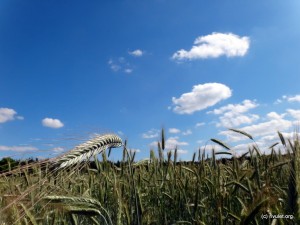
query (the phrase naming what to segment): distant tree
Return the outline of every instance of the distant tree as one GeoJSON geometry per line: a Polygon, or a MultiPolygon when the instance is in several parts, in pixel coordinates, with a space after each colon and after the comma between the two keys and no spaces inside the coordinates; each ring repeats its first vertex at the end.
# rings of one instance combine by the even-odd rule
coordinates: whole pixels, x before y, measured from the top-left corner
{"type": "Polygon", "coordinates": [[[20,163],[18,161],[13,159],[9,157],[4,157],[6,158],[2,158],[0,161],[0,172],[2,172],[7,171],[16,167],[18,167],[16,166],[20,163]]]}

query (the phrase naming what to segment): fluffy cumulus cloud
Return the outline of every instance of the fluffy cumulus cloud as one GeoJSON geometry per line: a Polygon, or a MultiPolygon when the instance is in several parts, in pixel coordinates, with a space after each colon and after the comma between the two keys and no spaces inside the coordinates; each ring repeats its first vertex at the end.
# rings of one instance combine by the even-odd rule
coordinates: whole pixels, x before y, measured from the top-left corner
{"type": "Polygon", "coordinates": [[[244,130],[249,133],[258,136],[267,135],[273,133],[277,131],[284,131],[292,127],[292,122],[283,118],[278,117],[280,118],[276,119],[274,118],[269,121],[245,127],[244,130]]]}
{"type": "Polygon", "coordinates": [[[229,111],[235,113],[242,113],[246,112],[251,109],[256,107],[259,105],[254,101],[249,100],[245,100],[241,103],[243,104],[229,104],[218,109],[214,109],[214,110],[209,112],[209,113],[218,114],[222,114],[229,111]]]}
{"type": "Polygon", "coordinates": [[[0,151],[11,151],[20,152],[33,151],[37,151],[38,149],[36,147],[28,146],[0,146],[0,151]]]}
{"type": "Polygon", "coordinates": [[[292,116],[292,117],[298,121],[300,121],[300,110],[288,109],[286,110],[288,114],[292,116]]]}
{"type": "Polygon", "coordinates": [[[0,123],[3,123],[17,119],[21,120],[25,119],[21,116],[17,116],[17,112],[13,109],[7,108],[0,108],[0,123]]]}
{"type": "Polygon", "coordinates": [[[144,52],[142,51],[143,50],[137,49],[133,51],[129,51],[128,53],[133,56],[138,57],[139,57],[143,56],[144,52]]]}
{"type": "Polygon", "coordinates": [[[215,33],[211,33],[213,34],[198,37],[194,42],[194,44],[190,50],[186,50],[182,49],[173,54],[172,58],[176,60],[185,60],[185,59],[189,60],[209,58],[216,58],[221,56],[234,57],[239,57],[244,56],[247,52],[249,48],[250,44],[250,38],[246,36],[242,37],[232,33],[215,33]]]}
{"type": "Polygon", "coordinates": [[[300,95],[294,95],[296,96],[287,97],[287,100],[290,102],[300,102],[300,95]]]}
{"type": "Polygon", "coordinates": [[[254,101],[249,100],[245,100],[240,104],[229,104],[218,109],[214,109],[213,111],[207,112],[217,115],[221,115],[219,118],[220,122],[216,124],[219,128],[221,126],[226,127],[237,127],[241,125],[242,124],[250,124],[259,119],[259,116],[254,114],[249,114],[245,115],[245,113],[251,109],[255,108],[259,105],[254,101]]]}
{"type": "Polygon", "coordinates": [[[175,106],[173,109],[174,112],[180,114],[191,114],[195,112],[195,111],[199,111],[207,108],[214,105],[222,100],[226,99],[231,97],[232,92],[229,87],[223,84],[217,83],[206,83],[204,84],[200,84],[194,86],[191,92],[185,93],[178,98],[172,97],[172,101],[175,106]]]}
{"type": "Polygon", "coordinates": [[[169,150],[173,150],[177,147],[186,146],[189,144],[186,142],[179,141],[179,137],[175,136],[177,137],[171,137],[166,140],[166,149],[169,150]]]}
{"type": "Polygon", "coordinates": [[[290,102],[300,102],[300,95],[296,95],[292,96],[283,95],[281,98],[277,99],[275,103],[282,103],[284,100],[290,102]]]}
{"type": "MultiPolygon", "coordinates": [[[[293,127],[293,123],[289,120],[285,119],[285,114],[281,114],[281,115],[275,112],[271,112],[267,114],[267,121],[247,126],[245,126],[239,129],[244,131],[251,135],[253,135],[255,139],[256,137],[261,138],[264,136],[273,135],[277,132],[275,131],[279,131],[281,132],[286,131],[293,127]]],[[[228,140],[232,142],[248,139],[243,136],[232,132],[230,131],[223,131],[219,133],[226,136],[227,136],[228,140]]]]}
{"type": "Polygon", "coordinates": [[[221,126],[230,128],[234,128],[239,126],[242,124],[250,124],[259,119],[259,116],[255,114],[247,115],[237,115],[226,113],[225,116],[221,116],[220,119],[220,123],[217,123],[218,128],[219,127],[221,126]]]}
{"type": "Polygon", "coordinates": [[[45,118],[42,121],[42,125],[46,127],[55,128],[60,128],[64,126],[64,125],[59,119],[45,118]]]}

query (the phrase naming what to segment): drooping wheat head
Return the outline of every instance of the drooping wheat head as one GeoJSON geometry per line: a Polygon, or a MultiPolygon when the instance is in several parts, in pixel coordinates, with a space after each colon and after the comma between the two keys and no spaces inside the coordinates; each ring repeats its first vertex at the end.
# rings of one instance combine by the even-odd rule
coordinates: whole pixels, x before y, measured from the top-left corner
{"type": "Polygon", "coordinates": [[[94,138],[84,143],[79,145],[65,154],[53,160],[54,164],[58,166],[59,169],[65,168],[78,163],[78,162],[89,159],[94,156],[100,153],[106,149],[109,148],[116,148],[122,146],[122,139],[118,136],[114,134],[106,134],[104,135],[98,135],[94,138]]]}

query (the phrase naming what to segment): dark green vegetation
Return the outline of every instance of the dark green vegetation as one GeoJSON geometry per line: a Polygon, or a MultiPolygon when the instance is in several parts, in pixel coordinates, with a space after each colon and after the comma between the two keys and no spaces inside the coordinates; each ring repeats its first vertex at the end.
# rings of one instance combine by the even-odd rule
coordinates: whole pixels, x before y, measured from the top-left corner
{"type": "MultiPolygon", "coordinates": [[[[164,134],[158,145],[157,154],[151,149],[149,159],[135,162],[133,153],[127,150],[126,143],[123,149],[123,160],[116,164],[109,162],[104,151],[101,162],[95,158],[94,162],[82,162],[70,167],[60,170],[53,169],[49,161],[35,162],[27,166],[19,166],[15,169],[7,168],[8,172],[0,174],[0,194],[1,198],[0,219],[0,224],[67,224],[73,225],[86,224],[132,225],[147,224],[208,224],[226,225],[231,224],[241,225],[248,224],[270,225],[283,224],[300,224],[299,206],[300,166],[299,158],[300,146],[298,140],[291,141],[287,140],[279,133],[282,149],[276,145],[271,146],[271,155],[261,155],[258,147],[254,144],[247,153],[238,158],[220,159],[215,158],[229,153],[227,145],[215,139],[211,140],[224,148],[224,152],[216,152],[212,150],[199,150],[189,162],[178,162],[176,150],[164,154],[165,142],[164,134]],[[285,218],[277,219],[271,218],[263,219],[262,215],[291,215],[295,219],[285,218]],[[206,158],[208,151],[212,152],[212,157],[206,158]],[[286,154],[281,154],[283,149],[286,154]]],[[[251,139],[250,135],[240,131],[232,130],[251,139]]]]}

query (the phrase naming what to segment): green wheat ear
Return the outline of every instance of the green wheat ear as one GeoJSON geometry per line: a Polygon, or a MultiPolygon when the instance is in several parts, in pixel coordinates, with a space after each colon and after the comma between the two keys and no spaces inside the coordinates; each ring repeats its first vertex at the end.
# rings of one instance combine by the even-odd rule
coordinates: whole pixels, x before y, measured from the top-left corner
{"type": "Polygon", "coordinates": [[[296,166],[296,175],[297,189],[298,197],[297,201],[298,211],[296,213],[296,217],[298,225],[300,222],[300,157],[299,159],[300,155],[300,146],[298,140],[297,142],[297,147],[295,159],[296,163],[295,162],[296,166]]]}
{"type": "Polygon", "coordinates": [[[300,145],[298,137],[295,141],[293,148],[293,157],[291,167],[290,179],[289,184],[289,190],[290,190],[290,186],[294,185],[295,186],[291,188],[294,192],[295,193],[289,193],[289,195],[291,194],[295,199],[294,198],[293,212],[295,216],[295,221],[298,225],[300,222],[300,157],[300,145]]]}
{"type": "Polygon", "coordinates": [[[298,136],[294,142],[294,145],[289,141],[290,146],[292,150],[292,159],[290,165],[290,174],[288,186],[288,206],[287,211],[292,215],[294,215],[296,224],[300,224],[300,157],[300,145],[298,136]]]}
{"type": "Polygon", "coordinates": [[[105,224],[113,225],[109,214],[105,208],[100,204],[100,202],[94,199],[90,198],[77,197],[57,196],[47,196],[42,198],[43,200],[47,202],[47,204],[55,204],[61,206],[62,206],[68,211],[72,213],[83,214],[87,214],[85,213],[92,214],[97,214],[102,217],[105,221],[105,224]],[[108,220],[105,219],[108,218],[108,220]]]}
{"type": "Polygon", "coordinates": [[[58,157],[53,160],[55,165],[57,165],[59,169],[71,166],[83,160],[86,160],[104,151],[105,149],[110,148],[114,148],[122,146],[122,139],[118,136],[114,134],[107,134],[103,135],[99,135],[92,139],[84,143],[79,145],[62,156],[58,157]]]}

